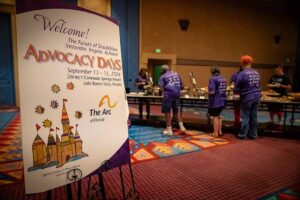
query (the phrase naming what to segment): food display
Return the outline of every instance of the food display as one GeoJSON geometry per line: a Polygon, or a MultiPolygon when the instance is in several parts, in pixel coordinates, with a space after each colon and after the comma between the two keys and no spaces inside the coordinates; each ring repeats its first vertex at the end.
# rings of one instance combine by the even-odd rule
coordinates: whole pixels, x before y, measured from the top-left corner
{"type": "Polygon", "coordinates": [[[292,101],[300,101],[300,93],[290,93],[290,94],[291,95],[286,98],[292,101]]]}
{"type": "Polygon", "coordinates": [[[282,96],[278,93],[272,90],[268,90],[266,91],[262,91],[262,100],[272,101],[277,102],[284,102],[289,101],[289,100],[288,96],[282,96]]]}

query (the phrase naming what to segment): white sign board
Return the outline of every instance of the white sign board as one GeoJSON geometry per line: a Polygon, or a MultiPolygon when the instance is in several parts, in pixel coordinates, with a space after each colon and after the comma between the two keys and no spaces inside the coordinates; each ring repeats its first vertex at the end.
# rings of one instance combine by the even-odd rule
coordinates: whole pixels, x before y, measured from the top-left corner
{"type": "Polygon", "coordinates": [[[81,173],[79,177],[83,178],[98,169],[103,162],[110,159],[128,139],[128,134],[125,95],[121,56],[119,26],[111,20],[98,15],[78,10],[60,9],[42,9],[17,14],[17,24],[18,58],[20,93],[23,154],[26,193],[36,193],[46,191],[72,182],[67,176],[68,172],[75,169],[81,173]]]}

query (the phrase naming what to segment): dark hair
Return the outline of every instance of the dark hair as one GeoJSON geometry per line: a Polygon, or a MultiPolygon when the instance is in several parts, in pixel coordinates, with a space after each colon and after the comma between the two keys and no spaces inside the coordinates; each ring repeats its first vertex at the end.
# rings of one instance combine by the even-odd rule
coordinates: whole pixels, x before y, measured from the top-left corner
{"type": "Polygon", "coordinates": [[[218,67],[216,66],[212,66],[211,69],[211,74],[214,75],[219,75],[220,73],[220,71],[218,67]]]}
{"type": "Polygon", "coordinates": [[[145,68],[141,68],[139,72],[139,75],[142,75],[143,72],[147,72],[147,69],[145,68]]]}

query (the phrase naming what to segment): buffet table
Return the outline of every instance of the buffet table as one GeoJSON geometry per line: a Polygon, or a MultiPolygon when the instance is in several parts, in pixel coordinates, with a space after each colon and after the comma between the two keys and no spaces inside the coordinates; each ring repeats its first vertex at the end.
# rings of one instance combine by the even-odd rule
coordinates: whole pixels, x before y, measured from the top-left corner
{"type": "MultiPolygon", "coordinates": [[[[285,130],[287,123],[288,120],[291,126],[294,126],[295,120],[295,113],[300,113],[300,101],[293,101],[286,98],[280,97],[269,97],[265,95],[262,96],[259,108],[259,111],[268,111],[268,105],[271,104],[278,104],[282,105],[284,114],[283,123],[283,130],[285,130]],[[291,115],[290,119],[288,119],[287,120],[288,114],[289,112],[291,115]]],[[[180,98],[180,111],[184,113],[184,108],[192,108],[190,107],[199,108],[207,108],[208,103],[208,99],[204,97],[190,97],[186,96],[180,98]]],[[[129,104],[139,104],[139,99],[147,99],[150,103],[150,105],[161,105],[162,100],[162,96],[145,95],[144,93],[131,93],[127,94],[127,99],[129,104]]],[[[239,102],[239,98],[227,98],[227,104],[226,108],[229,109],[233,109],[235,103],[239,102]]]]}

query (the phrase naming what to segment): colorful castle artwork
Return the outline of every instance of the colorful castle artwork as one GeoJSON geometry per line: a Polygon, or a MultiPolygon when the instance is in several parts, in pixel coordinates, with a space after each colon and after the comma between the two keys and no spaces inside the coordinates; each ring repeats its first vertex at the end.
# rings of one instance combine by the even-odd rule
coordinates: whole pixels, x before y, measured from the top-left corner
{"type": "Polygon", "coordinates": [[[75,136],[72,131],[72,126],[70,126],[70,122],[65,104],[66,100],[64,98],[63,104],[61,120],[62,125],[63,129],[63,133],[60,139],[56,132],[56,138],[49,132],[47,145],[43,140],[37,133],[32,145],[33,161],[33,166],[27,169],[28,171],[32,171],[49,167],[56,166],[57,168],[62,167],[65,163],[80,159],[84,157],[88,156],[88,154],[84,153],[82,149],[82,141],[80,137],[77,128],[77,124],[76,127],[75,136]]]}

